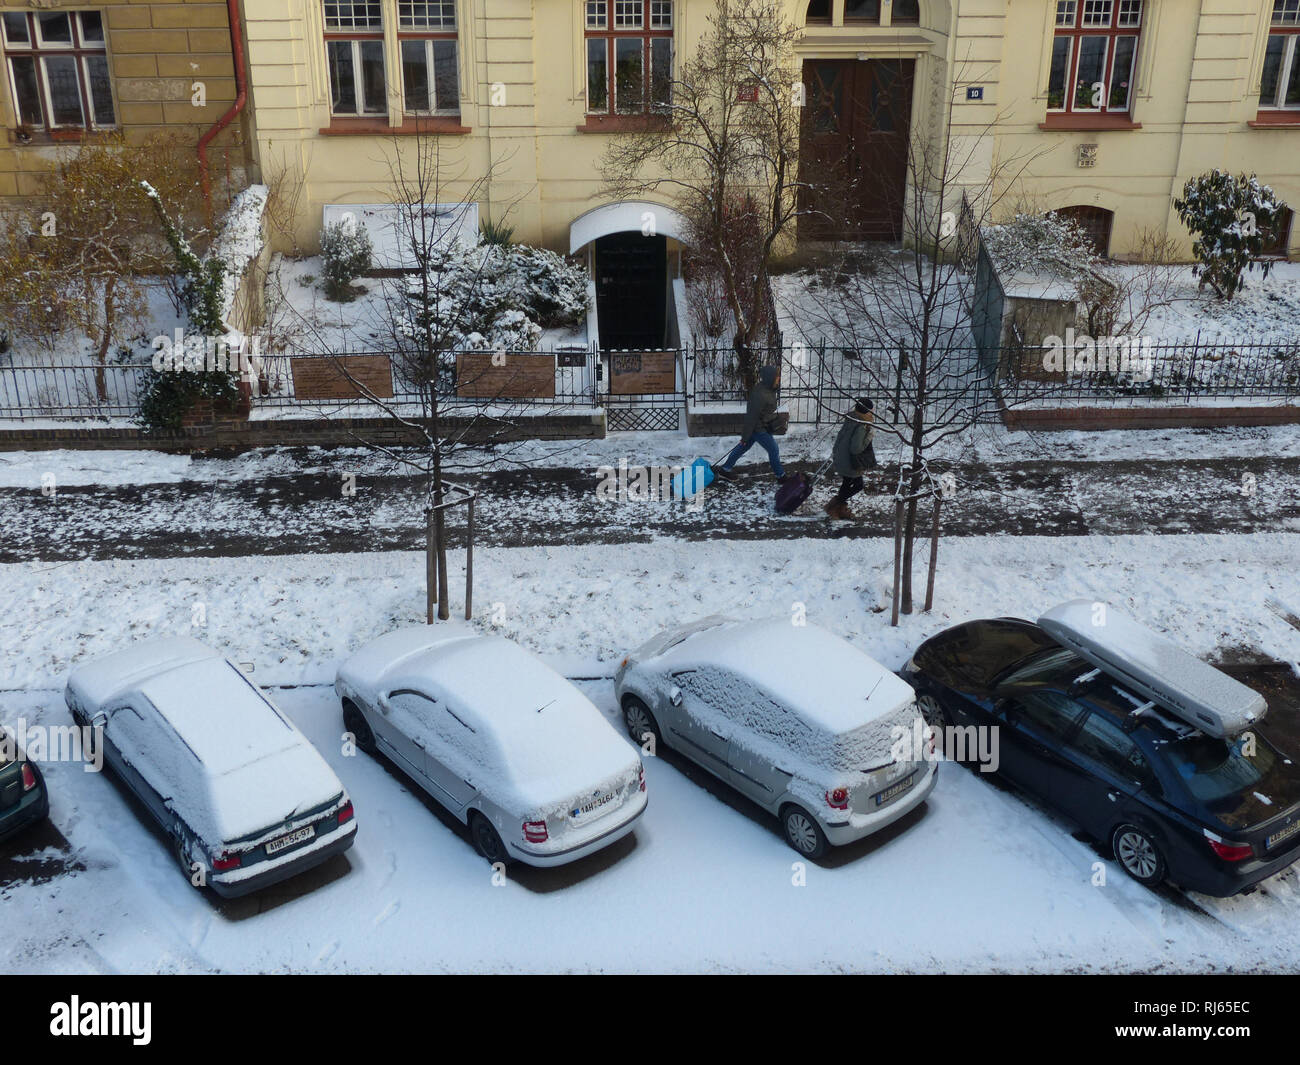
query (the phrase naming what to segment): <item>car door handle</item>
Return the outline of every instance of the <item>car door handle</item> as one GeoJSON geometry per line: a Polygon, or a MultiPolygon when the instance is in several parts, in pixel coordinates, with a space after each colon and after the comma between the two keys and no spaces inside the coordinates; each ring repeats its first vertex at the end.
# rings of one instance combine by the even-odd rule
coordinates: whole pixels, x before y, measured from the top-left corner
{"type": "Polygon", "coordinates": [[[412,743],[418,748],[422,751],[426,750],[425,746],[417,740],[412,739],[412,743]]]}
{"type": "Polygon", "coordinates": [[[715,730],[710,729],[710,731],[716,738],[725,740],[729,737],[715,730]]]}
{"type": "Polygon", "coordinates": [[[1121,796],[1122,793],[1114,790],[1110,790],[1107,794],[1109,799],[1113,802],[1117,802],[1121,796]]]}

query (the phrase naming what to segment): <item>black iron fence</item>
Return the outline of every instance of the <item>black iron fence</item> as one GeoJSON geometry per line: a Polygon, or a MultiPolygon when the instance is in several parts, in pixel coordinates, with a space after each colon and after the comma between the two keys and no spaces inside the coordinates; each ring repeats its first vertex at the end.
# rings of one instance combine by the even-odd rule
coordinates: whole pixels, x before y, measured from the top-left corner
{"type": "MultiPolygon", "coordinates": [[[[1083,344],[977,350],[974,344],[930,354],[927,401],[946,411],[965,404],[975,420],[997,420],[1005,408],[1030,407],[1265,405],[1300,405],[1300,338],[1273,341],[1083,344]]],[[[452,352],[445,360],[435,385],[441,406],[497,404],[515,409],[604,408],[614,412],[614,428],[674,428],[681,410],[733,409],[747,398],[734,350],[725,346],[694,343],[672,353],[676,377],[658,391],[630,395],[610,395],[610,354],[590,349],[541,352],[452,352]]],[[[835,421],[860,395],[872,398],[880,420],[910,417],[919,354],[905,343],[890,348],[791,343],[753,349],[757,366],[780,366],[782,402],[795,425],[835,421]]],[[[314,416],[333,412],[354,414],[375,399],[411,410],[425,401],[429,392],[390,353],[375,351],[313,356],[264,355],[252,391],[253,407],[314,416]]],[[[134,417],[150,370],[148,365],[17,365],[0,362],[0,420],[100,420],[134,417]]]]}
{"type": "Polygon", "coordinates": [[[0,418],[20,420],[56,419],[60,420],[132,418],[136,413],[150,367],[138,364],[76,365],[30,365],[8,364],[0,359],[0,418]]]}

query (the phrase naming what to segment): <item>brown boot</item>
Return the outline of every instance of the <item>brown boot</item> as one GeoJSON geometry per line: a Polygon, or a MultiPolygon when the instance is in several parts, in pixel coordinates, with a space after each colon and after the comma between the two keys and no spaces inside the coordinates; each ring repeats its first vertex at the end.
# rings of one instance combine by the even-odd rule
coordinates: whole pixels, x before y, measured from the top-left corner
{"type": "Polygon", "coordinates": [[[855,516],[846,503],[838,499],[833,499],[824,505],[824,509],[827,515],[833,519],[850,521],[855,520],[855,516]]]}

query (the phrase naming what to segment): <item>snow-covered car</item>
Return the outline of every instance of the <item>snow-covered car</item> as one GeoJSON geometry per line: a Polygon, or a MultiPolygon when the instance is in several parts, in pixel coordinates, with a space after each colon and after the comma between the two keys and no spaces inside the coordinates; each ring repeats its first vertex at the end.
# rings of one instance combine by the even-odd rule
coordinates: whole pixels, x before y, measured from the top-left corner
{"type": "Polygon", "coordinates": [[[105,761],[168,834],[175,856],[192,883],[227,897],[244,895],[295,876],[350,848],[356,835],[353,805],[338,777],[303,734],[234,663],[192,638],[178,637],[144,641],[74,669],[68,678],[64,699],[78,725],[101,729],[105,761]]]}
{"type": "Polygon", "coordinates": [[[804,856],[819,857],[829,846],[854,842],[903,817],[926,800],[938,777],[932,737],[917,708],[912,688],[850,643],[814,625],[793,626],[788,619],[744,621],[714,616],[661,633],[625,658],[615,676],[616,694],[630,734],[640,743],[650,737],[695,762],[778,817],[788,843],[804,856]]]}
{"type": "Polygon", "coordinates": [[[998,737],[999,775],[1061,812],[1110,849],[1126,872],[1144,886],[1166,881],[1221,898],[1240,893],[1300,860],[1300,774],[1287,728],[1271,729],[1263,696],[1103,603],[1080,599],[1050,609],[1035,622],[1013,618],[968,621],[945,630],[923,642],[902,672],[917,689],[923,710],[958,731],[981,729],[998,737]]]}
{"type": "Polygon", "coordinates": [[[447,623],[398,629],[366,644],[340,667],[334,686],[342,704],[344,725],[362,751],[382,753],[467,826],[478,852],[494,863],[516,860],[539,867],[568,863],[608,846],[630,832],[648,804],[640,756],[577,688],[526,649],[503,637],[480,635],[469,626],[447,623]]]}

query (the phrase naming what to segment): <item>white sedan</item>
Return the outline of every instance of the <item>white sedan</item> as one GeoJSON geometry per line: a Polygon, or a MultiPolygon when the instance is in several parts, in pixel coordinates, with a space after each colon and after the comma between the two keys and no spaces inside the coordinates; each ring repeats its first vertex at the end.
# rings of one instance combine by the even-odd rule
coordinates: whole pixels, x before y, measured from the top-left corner
{"type": "Polygon", "coordinates": [[[362,751],[383,753],[444,807],[468,825],[475,848],[493,863],[517,860],[536,867],[568,863],[607,846],[629,833],[648,804],[640,756],[579,690],[527,650],[502,637],[481,635],[458,622],[399,629],[367,643],[338,670],[335,687],[342,704],[344,725],[362,751]]]}
{"type": "Polygon", "coordinates": [[[105,760],[168,835],[177,859],[195,887],[207,885],[224,897],[243,895],[299,874],[350,848],[357,834],[352,803],[335,773],[297,728],[236,665],[194,639],[179,637],[145,641],[72,670],[64,698],[77,724],[101,730],[105,760]]]}

